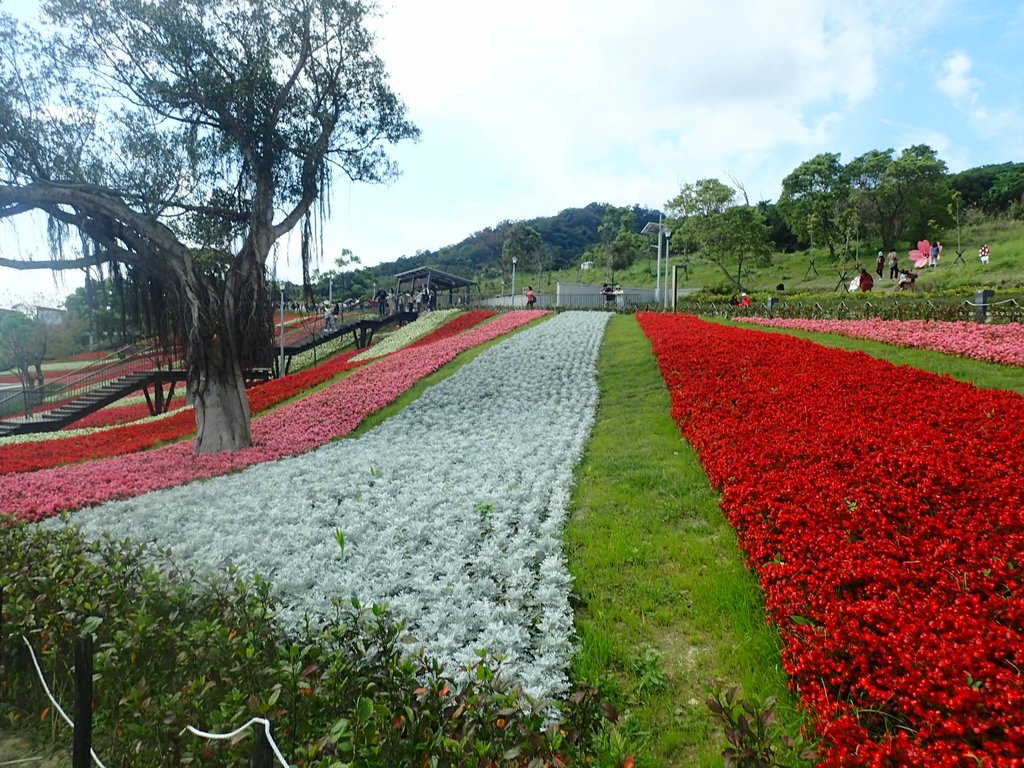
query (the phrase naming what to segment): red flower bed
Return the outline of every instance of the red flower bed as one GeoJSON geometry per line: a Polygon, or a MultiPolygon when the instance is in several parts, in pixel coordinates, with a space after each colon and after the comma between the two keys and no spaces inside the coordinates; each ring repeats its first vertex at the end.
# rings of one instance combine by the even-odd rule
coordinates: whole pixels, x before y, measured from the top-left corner
{"type": "Polygon", "coordinates": [[[443,339],[448,338],[471,328],[487,319],[495,316],[497,312],[492,310],[474,309],[458,315],[454,317],[439,328],[410,344],[407,348],[419,347],[443,339]]]}
{"type": "Polygon", "coordinates": [[[927,766],[1024,765],[1024,400],[1015,393],[986,390],[856,353],[825,348],[804,340],[704,322],[688,316],[642,313],[637,316],[651,342],[672,398],[673,416],[697,451],[764,589],[768,611],[784,640],[784,665],[793,686],[815,717],[825,748],[822,766],[927,766]]]}
{"type": "MultiPolygon", "coordinates": [[[[71,430],[104,427],[108,427],[131,423],[151,416],[148,405],[144,402],[127,405],[111,405],[77,420],[65,429],[71,430]]],[[[175,410],[185,403],[179,391],[170,404],[175,410]]],[[[60,435],[59,431],[56,436],[60,435]]]]}
{"type": "MultiPolygon", "coordinates": [[[[56,379],[77,373],[81,369],[77,368],[55,368],[43,370],[44,382],[49,383],[56,379]]],[[[0,375],[0,383],[7,384],[22,384],[20,376],[15,372],[0,375]]],[[[37,375],[35,368],[31,366],[30,373],[34,383],[37,375]]]]}
{"type": "MultiPolygon", "coordinates": [[[[0,476],[0,512],[22,520],[33,520],[117,498],[124,498],[198,479],[222,474],[259,463],[305,452],[352,431],[365,417],[392,402],[422,378],[435,371],[466,350],[496,338],[547,314],[534,311],[513,311],[471,330],[421,347],[397,351],[343,379],[253,421],[253,447],[238,451],[194,456],[190,445],[181,443],[80,464],[0,476]]],[[[156,427],[162,421],[140,426],[156,427]]],[[[59,446],[71,441],[52,441],[59,446]]]]}

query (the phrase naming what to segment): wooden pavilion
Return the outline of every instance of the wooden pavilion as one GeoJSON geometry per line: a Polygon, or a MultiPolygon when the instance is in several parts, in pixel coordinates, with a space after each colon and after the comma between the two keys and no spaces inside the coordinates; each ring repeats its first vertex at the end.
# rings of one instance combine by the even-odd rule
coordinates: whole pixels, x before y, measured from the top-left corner
{"type": "Polygon", "coordinates": [[[448,295],[448,306],[456,304],[456,292],[463,288],[465,292],[464,304],[469,304],[471,297],[471,288],[476,285],[474,281],[430,267],[422,267],[401,273],[395,276],[397,283],[397,292],[401,294],[407,292],[414,296],[422,290],[434,291],[439,295],[447,289],[448,295]]]}

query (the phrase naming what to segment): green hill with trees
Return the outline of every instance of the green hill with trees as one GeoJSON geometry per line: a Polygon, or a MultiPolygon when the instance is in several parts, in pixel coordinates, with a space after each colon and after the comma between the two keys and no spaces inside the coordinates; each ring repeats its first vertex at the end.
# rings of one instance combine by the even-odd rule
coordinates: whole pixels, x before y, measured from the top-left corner
{"type": "MultiPolygon", "coordinates": [[[[784,179],[778,202],[751,202],[741,185],[708,178],[683,184],[661,213],[638,205],[624,208],[595,202],[550,216],[517,222],[503,221],[455,244],[363,270],[373,280],[381,282],[407,269],[429,265],[477,279],[483,294],[498,293],[511,282],[510,243],[528,229],[539,234],[539,245],[526,252],[514,245],[520,271],[546,290],[559,280],[600,283],[608,280],[633,287],[653,287],[656,279],[656,237],[640,234],[646,224],[664,218],[670,264],[681,267],[684,286],[715,293],[774,291],[779,284],[808,293],[832,291],[853,265],[873,268],[876,251],[898,251],[903,268],[911,266],[905,255],[922,239],[945,245],[939,269],[919,271],[918,290],[959,290],[977,286],[1019,289],[1024,281],[1024,163],[1007,162],[951,173],[932,148],[917,144],[900,152],[872,150],[844,164],[837,153],[822,153],[801,164],[784,179]],[[987,268],[979,263],[978,248],[987,242],[993,255],[987,268]],[[594,268],[580,269],[588,261],[594,268]]],[[[878,283],[875,290],[889,289],[887,273],[878,283]]]]}

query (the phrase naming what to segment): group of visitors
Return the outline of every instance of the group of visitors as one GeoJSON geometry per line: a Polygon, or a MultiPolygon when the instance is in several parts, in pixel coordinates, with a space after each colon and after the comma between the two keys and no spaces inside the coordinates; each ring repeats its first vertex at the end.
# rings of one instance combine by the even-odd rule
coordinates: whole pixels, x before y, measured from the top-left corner
{"type": "Polygon", "coordinates": [[[618,286],[613,285],[609,283],[603,283],[601,291],[605,299],[605,308],[614,309],[616,305],[616,301],[617,297],[623,295],[622,289],[618,286]]]}
{"type": "MultiPolygon", "coordinates": [[[[918,274],[902,268],[899,265],[898,255],[896,251],[890,251],[888,255],[879,250],[876,259],[876,274],[881,278],[884,272],[884,265],[888,262],[889,270],[889,279],[896,281],[898,289],[903,290],[913,289],[918,274]]],[[[874,279],[865,268],[861,267],[858,274],[853,279],[849,287],[849,292],[871,292],[874,286],[874,279]]]]}
{"type": "Polygon", "coordinates": [[[379,316],[384,317],[399,312],[412,312],[431,311],[437,309],[437,295],[436,290],[425,288],[413,294],[408,291],[401,293],[389,291],[382,287],[375,294],[373,300],[377,306],[379,316]]]}
{"type": "Polygon", "coordinates": [[[734,294],[730,299],[730,305],[734,307],[742,309],[749,308],[751,305],[751,300],[749,296],[745,291],[738,296],[734,294]]]}

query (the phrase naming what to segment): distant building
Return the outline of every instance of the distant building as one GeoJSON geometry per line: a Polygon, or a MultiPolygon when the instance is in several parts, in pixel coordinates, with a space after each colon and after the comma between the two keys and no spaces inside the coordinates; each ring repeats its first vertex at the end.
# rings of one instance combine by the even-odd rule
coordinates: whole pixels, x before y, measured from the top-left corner
{"type": "Polygon", "coordinates": [[[588,270],[593,268],[594,262],[592,261],[585,261],[580,263],[580,270],[588,270]]]}
{"type": "Polygon", "coordinates": [[[37,319],[45,325],[52,326],[60,325],[64,322],[66,315],[66,310],[55,308],[44,307],[36,305],[35,310],[37,319]]]}

